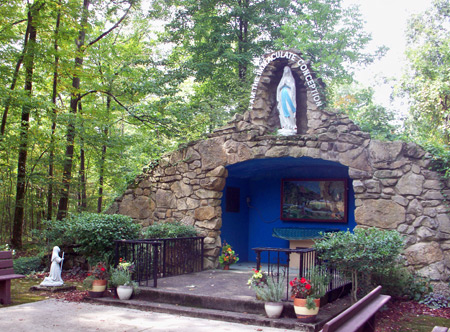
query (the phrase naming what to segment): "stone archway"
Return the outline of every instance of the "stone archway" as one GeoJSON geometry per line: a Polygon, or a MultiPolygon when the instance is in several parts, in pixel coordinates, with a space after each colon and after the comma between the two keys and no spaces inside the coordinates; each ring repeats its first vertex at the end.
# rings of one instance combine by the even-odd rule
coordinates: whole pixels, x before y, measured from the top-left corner
{"type": "Polygon", "coordinates": [[[355,216],[357,227],[377,227],[387,229],[395,229],[405,236],[406,249],[405,256],[409,265],[424,275],[434,280],[447,280],[450,273],[450,218],[445,195],[450,195],[450,183],[441,178],[440,174],[430,169],[430,162],[423,150],[413,143],[395,142],[383,142],[371,139],[370,135],[361,131],[347,116],[319,108],[317,96],[311,91],[297,58],[289,55],[290,51],[279,56],[267,55],[267,64],[259,74],[252,109],[243,115],[237,115],[224,127],[217,129],[206,139],[191,144],[163,157],[158,164],[148,168],[112,205],[108,212],[130,215],[145,226],[157,222],[180,221],[195,226],[205,238],[206,256],[205,266],[210,269],[216,266],[221,244],[222,208],[222,196],[228,173],[227,166],[242,162],[267,158],[300,158],[305,157],[338,163],[348,168],[348,176],[352,181],[355,198],[355,216]],[[275,125],[271,118],[273,107],[273,97],[270,92],[277,75],[277,67],[286,64],[291,66],[307,91],[302,93],[305,99],[306,126],[298,135],[283,137],[270,135],[275,125]]]}

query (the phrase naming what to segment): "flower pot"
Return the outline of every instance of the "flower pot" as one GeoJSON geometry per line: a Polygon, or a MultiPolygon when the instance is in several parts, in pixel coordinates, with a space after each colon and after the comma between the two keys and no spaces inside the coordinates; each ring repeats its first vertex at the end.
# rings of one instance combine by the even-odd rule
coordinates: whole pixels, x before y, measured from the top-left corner
{"type": "Polygon", "coordinates": [[[279,302],[266,302],[264,306],[266,314],[268,318],[279,318],[283,310],[283,304],[279,302]]]}
{"type": "Polygon", "coordinates": [[[229,270],[230,268],[230,266],[228,265],[224,265],[223,270],[229,270]]]}
{"type": "Polygon", "coordinates": [[[117,296],[118,296],[120,300],[129,300],[133,292],[133,287],[131,286],[126,286],[120,285],[122,286],[118,286],[116,290],[117,292],[117,296]]]}
{"type": "Polygon", "coordinates": [[[105,296],[105,291],[88,291],[89,297],[92,298],[100,298],[105,296]]]}
{"type": "Polygon", "coordinates": [[[320,303],[320,299],[314,299],[315,305],[316,303],[316,308],[314,309],[307,309],[306,306],[306,299],[294,298],[294,309],[298,320],[305,323],[309,323],[314,321],[319,311],[320,303]]]}
{"type": "Polygon", "coordinates": [[[107,282],[107,280],[93,280],[92,287],[92,291],[97,292],[102,292],[106,290],[107,282]]]}

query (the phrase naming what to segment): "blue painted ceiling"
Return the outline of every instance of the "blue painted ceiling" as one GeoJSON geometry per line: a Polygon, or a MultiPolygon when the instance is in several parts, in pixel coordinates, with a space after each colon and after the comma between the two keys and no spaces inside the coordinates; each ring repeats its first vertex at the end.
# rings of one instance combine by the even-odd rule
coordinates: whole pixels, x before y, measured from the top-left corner
{"type": "Polygon", "coordinates": [[[262,177],[275,172],[279,172],[283,169],[283,173],[290,173],[289,171],[295,172],[294,171],[300,168],[308,168],[313,170],[316,167],[333,167],[333,169],[340,168],[347,171],[347,167],[335,162],[328,161],[320,159],[316,159],[308,157],[297,158],[289,157],[285,157],[283,158],[277,158],[255,159],[227,166],[228,172],[228,177],[235,178],[244,179],[262,177]]]}

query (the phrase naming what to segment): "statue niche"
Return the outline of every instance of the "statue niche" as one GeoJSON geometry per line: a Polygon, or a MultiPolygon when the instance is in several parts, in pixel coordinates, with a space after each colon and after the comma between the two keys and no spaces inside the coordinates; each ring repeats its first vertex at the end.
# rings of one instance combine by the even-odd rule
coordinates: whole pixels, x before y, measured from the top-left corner
{"type": "Polygon", "coordinates": [[[278,135],[287,136],[300,134],[304,134],[308,131],[307,120],[307,91],[303,80],[296,70],[292,70],[288,63],[284,59],[273,62],[276,67],[271,76],[271,80],[269,89],[271,109],[268,124],[272,131],[276,131],[278,135]]]}

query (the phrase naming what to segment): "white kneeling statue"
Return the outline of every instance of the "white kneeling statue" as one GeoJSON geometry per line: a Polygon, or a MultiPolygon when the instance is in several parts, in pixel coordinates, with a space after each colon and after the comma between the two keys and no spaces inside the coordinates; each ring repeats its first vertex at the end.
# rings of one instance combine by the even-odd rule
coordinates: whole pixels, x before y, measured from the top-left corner
{"type": "Polygon", "coordinates": [[[277,88],[277,107],[279,114],[281,128],[277,134],[286,136],[293,135],[297,134],[296,115],[296,93],[295,80],[289,67],[285,66],[283,71],[283,75],[277,88]]]}
{"type": "Polygon", "coordinates": [[[43,282],[41,282],[40,286],[62,286],[64,283],[61,277],[62,267],[63,262],[64,258],[64,252],[62,257],[59,257],[60,249],[57,245],[53,249],[51,260],[51,264],[49,276],[44,278],[43,282]]]}

